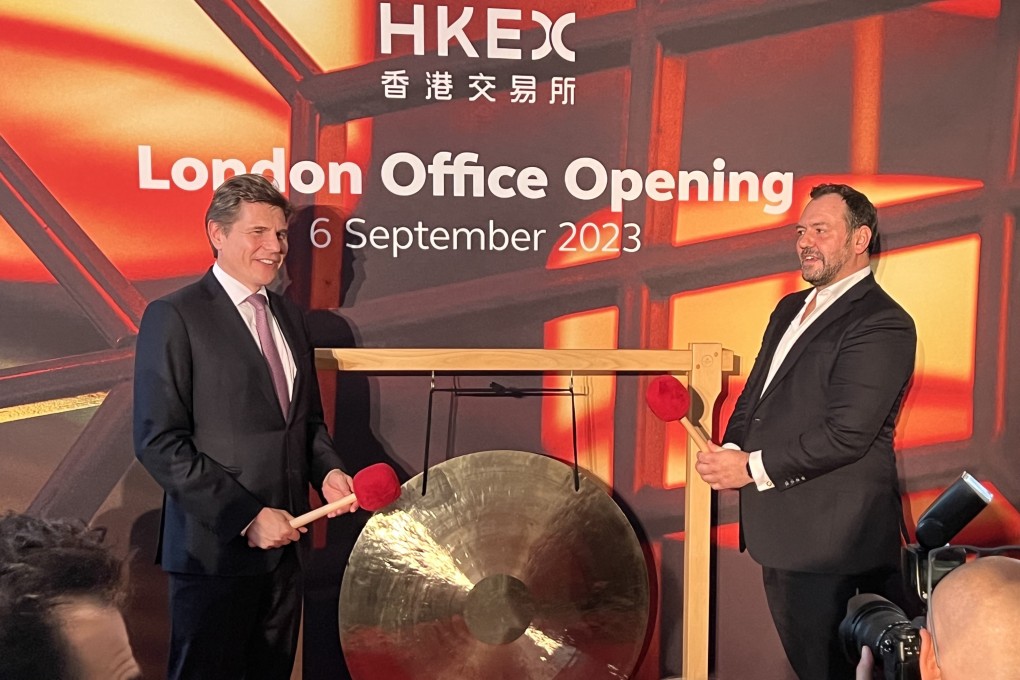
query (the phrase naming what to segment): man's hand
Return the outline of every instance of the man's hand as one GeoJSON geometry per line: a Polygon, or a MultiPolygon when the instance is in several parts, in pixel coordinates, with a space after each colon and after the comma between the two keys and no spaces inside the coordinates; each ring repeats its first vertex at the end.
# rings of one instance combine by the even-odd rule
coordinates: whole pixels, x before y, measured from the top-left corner
{"type": "Polygon", "coordinates": [[[747,473],[749,454],[743,451],[725,448],[718,446],[712,442],[707,442],[709,451],[697,451],[695,468],[704,481],[708,483],[713,490],[732,489],[738,489],[754,481],[747,473]]]}
{"type": "Polygon", "coordinates": [[[247,529],[245,533],[249,546],[266,550],[281,547],[299,539],[301,534],[307,531],[306,527],[295,529],[290,526],[289,521],[294,518],[285,510],[267,507],[262,509],[247,529]]]}
{"type": "Polygon", "coordinates": [[[873,676],[874,661],[872,653],[869,647],[865,646],[861,650],[861,659],[856,669],[855,680],[871,680],[873,676]]]}
{"type": "MultiPolygon", "coordinates": [[[[324,480],[322,488],[322,494],[328,504],[353,494],[353,482],[351,477],[339,470],[336,469],[329,472],[324,480]]],[[[326,516],[334,517],[347,512],[354,512],[358,510],[360,506],[356,499],[348,508],[331,512],[326,516]]]]}

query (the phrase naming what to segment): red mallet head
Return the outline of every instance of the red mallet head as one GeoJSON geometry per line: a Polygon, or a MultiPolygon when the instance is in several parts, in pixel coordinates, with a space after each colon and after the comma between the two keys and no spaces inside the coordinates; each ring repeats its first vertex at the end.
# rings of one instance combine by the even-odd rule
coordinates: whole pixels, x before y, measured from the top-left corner
{"type": "Polygon", "coordinates": [[[361,507],[372,512],[385,507],[397,500],[401,494],[401,488],[395,470],[385,463],[376,463],[361,470],[353,478],[353,490],[361,507]]]}
{"type": "Polygon", "coordinates": [[[664,421],[676,421],[686,416],[690,406],[691,398],[687,389],[678,379],[671,375],[662,375],[651,381],[646,393],[646,401],[649,407],[656,417],[664,421]]]}

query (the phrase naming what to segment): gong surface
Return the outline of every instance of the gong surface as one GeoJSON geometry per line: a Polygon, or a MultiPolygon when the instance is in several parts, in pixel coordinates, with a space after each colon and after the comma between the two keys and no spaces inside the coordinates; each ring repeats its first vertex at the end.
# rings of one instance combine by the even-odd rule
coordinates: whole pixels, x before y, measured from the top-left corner
{"type": "Polygon", "coordinates": [[[421,494],[422,474],[404,483],[399,501],[372,516],[355,545],[342,583],[340,599],[340,638],[349,672],[357,680],[583,679],[628,678],[639,657],[648,623],[649,595],[647,567],[635,532],[617,505],[598,483],[581,473],[580,490],[575,492],[572,467],[543,455],[517,451],[489,451],[463,455],[430,468],[426,496],[421,494]]]}

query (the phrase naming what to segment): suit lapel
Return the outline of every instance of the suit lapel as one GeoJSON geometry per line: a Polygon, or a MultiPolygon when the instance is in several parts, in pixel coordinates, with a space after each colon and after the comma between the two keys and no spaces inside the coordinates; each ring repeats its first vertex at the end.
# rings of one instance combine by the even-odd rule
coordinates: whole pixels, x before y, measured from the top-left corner
{"type": "MultiPolygon", "coordinates": [[[[796,341],[783,361],[769,385],[761,396],[762,401],[770,394],[778,383],[786,377],[799,358],[815,338],[827,327],[837,320],[851,311],[853,304],[875,286],[874,276],[870,274],[860,282],[856,284],[824,311],[796,341]]],[[[795,318],[790,315],[787,325],[795,318]]],[[[794,314],[801,312],[799,306],[794,314]]],[[[783,336],[780,332],[776,342],[783,336]]],[[[785,334],[786,325],[781,328],[785,334]]]]}
{"type": "Polygon", "coordinates": [[[208,296],[217,330],[231,347],[235,347],[244,364],[251,366],[258,376],[258,385],[264,397],[277,406],[276,411],[279,412],[278,401],[268,366],[255,339],[231,299],[210,270],[202,280],[202,285],[208,296]]]}
{"type": "Polygon", "coordinates": [[[803,302],[810,290],[808,288],[803,294],[785,298],[780,307],[775,311],[773,323],[769,328],[753,370],[751,379],[745,389],[750,389],[753,397],[750,408],[752,412],[762,396],[762,387],[767,376],[778,345],[790,324],[803,307],[803,302]]]}

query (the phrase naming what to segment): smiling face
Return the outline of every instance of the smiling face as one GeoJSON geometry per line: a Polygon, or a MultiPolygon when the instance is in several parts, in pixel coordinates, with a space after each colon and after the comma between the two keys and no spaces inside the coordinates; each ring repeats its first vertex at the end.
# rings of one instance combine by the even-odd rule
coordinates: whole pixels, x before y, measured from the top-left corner
{"type": "Polygon", "coordinates": [[[207,228],[210,241],[218,253],[217,262],[225,272],[243,284],[253,293],[272,282],[287,253],[287,223],[283,209],[266,203],[256,203],[241,201],[235,221],[228,226],[215,221],[209,221],[207,228]]]}
{"type": "Polygon", "coordinates": [[[868,246],[871,236],[871,229],[868,225],[861,226],[848,233],[846,204],[839,194],[825,194],[808,203],[797,226],[797,249],[803,279],[817,288],[825,287],[863,268],[869,263],[868,246]]]}

